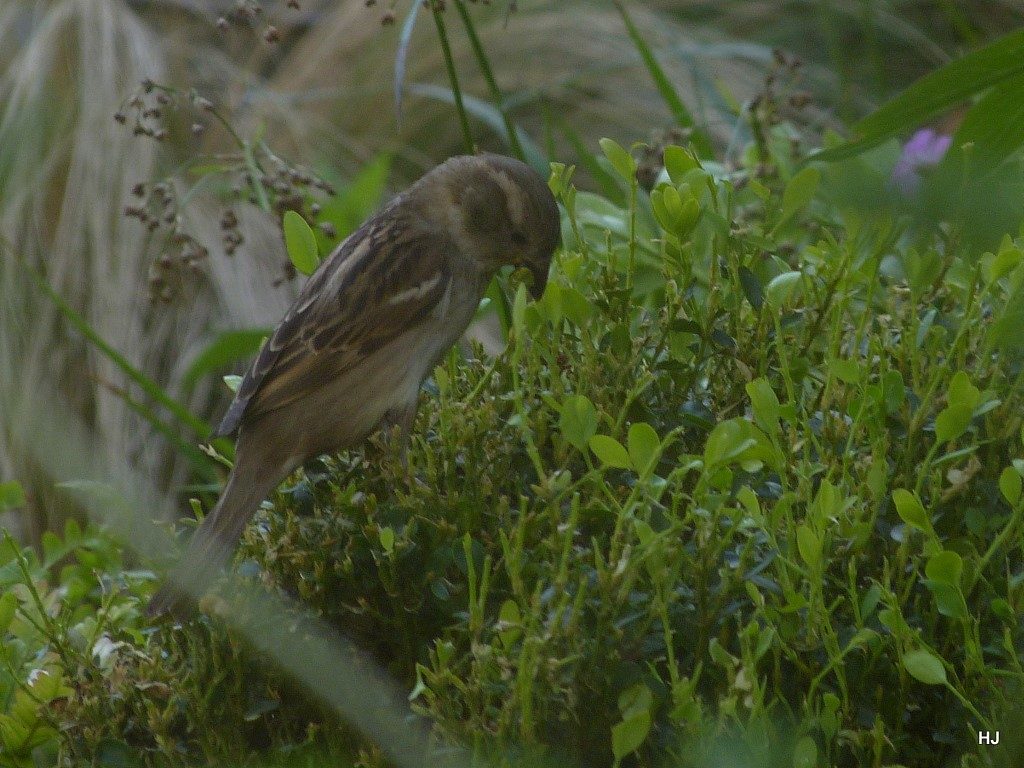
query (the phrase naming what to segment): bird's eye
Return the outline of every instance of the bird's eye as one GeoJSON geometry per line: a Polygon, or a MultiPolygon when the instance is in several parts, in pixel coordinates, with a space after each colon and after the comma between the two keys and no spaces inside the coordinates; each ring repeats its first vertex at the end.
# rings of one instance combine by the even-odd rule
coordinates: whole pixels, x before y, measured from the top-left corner
{"type": "Polygon", "coordinates": [[[523,232],[513,231],[510,237],[512,243],[517,246],[523,246],[527,245],[528,241],[527,237],[523,232]]]}

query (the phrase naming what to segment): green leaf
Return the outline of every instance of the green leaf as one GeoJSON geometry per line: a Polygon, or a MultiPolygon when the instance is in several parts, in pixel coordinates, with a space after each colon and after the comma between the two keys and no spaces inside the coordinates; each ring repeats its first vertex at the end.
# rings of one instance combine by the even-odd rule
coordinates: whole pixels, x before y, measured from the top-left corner
{"type": "Polygon", "coordinates": [[[635,532],[636,530],[638,540],[642,546],[647,546],[656,538],[656,534],[649,524],[639,519],[633,519],[633,525],[635,532]]]}
{"type": "Polygon", "coordinates": [[[853,500],[847,500],[836,486],[827,479],[822,479],[809,511],[815,519],[825,522],[837,518],[853,500]]]}
{"type": "Polygon", "coordinates": [[[855,384],[860,380],[861,374],[861,369],[857,360],[851,359],[841,359],[835,358],[830,361],[829,366],[830,372],[839,380],[847,384],[855,384]]]}
{"type": "Polygon", "coordinates": [[[999,280],[1018,266],[1024,258],[1024,252],[1013,245],[1007,235],[998,252],[987,265],[985,272],[986,279],[990,284],[999,280]]]}
{"type": "Polygon", "coordinates": [[[649,688],[641,682],[625,690],[619,695],[617,704],[620,712],[625,718],[645,711],[649,712],[653,704],[653,697],[649,688]]]}
{"type": "Polygon", "coordinates": [[[500,606],[498,618],[503,628],[499,631],[499,638],[502,645],[506,648],[511,647],[519,638],[522,634],[522,616],[518,605],[513,599],[508,599],[500,606]]]}
{"type": "Polygon", "coordinates": [[[520,283],[517,287],[513,300],[511,320],[513,329],[517,339],[522,338],[526,335],[526,317],[527,307],[530,302],[525,283],[520,283]]]}
{"type": "Polygon", "coordinates": [[[585,451],[590,440],[596,433],[598,421],[597,412],[592,402],[584,395],[570,395],[562,404],[560,412],[559,427],[564,437],[574,446],[581,451],[585,451]]]}
{"type": "Polygon", "coordinates": [[[947,393],[947,400],[948,404],[965,404],[973,411],[978,405],[981,399],[981,394],[978,388],[972,384],[968,375],[964,371],[959,371],[951,378],[947,393]]]}
{"type": "Polygon", "coordinates": [[[701,213],[699,202],[686,185],[676,188],[669,184],[662,184],[652,191],[650,196],[652,207],[659,225],[667,232],[681,241],[685,240],[691,233],[696,225],[701,213]]]}
{"type": "Polygon", "coordinates": [[[485,300],[489,302],[489,306],[493,307],[498,317],[503,335],[506,339],[512,326],[512,308],[509,302],[507,294],[501,285],[497,275],[490,282],[485,293],[485,300]]]}
{"type": "Polygon", "coordinates": [[[899,516],[906,524],[923,531],[931,531],[931,522],[921,502],[915,493],[904,489],[895,489],[891,494],[899,516]]]}
{"type": "Polygon", "coordinates": [[[822,710],[819,717],[823,733],[826,739],[832,739],[838,731],[841,721],[837,714],[840,708],[841,704],[839,697],[831,693],[826,693],[822,698],[822,710]]]}
{"type": "Polygon", "coordinates": [[[613,754],[617,762],[636,751],[646,739],[650,731],[651,725],[651,716],[649,712],[642,712],[621,721],[612,728],[612,742],[613,754]]]}
{"type": "Polygon", "coordinates": [[[770,434],[777,431],[777,423],[781,413],[780,403],[776,394],[765,377],[759,377],[746,384],[745,389],[751,401],[751,405],[754,416],[759,426],[770,434]]]}
{"type": "MultiPolygon", "coordinates": [[[[365,219],[379,207],[390,172],[391,158],[386,152],[374,157],[363,165],[354,177],[347,181],[326,170],[321,175],[329,180],[338,190],[336,194],[322,202],[317,221],[332,224],[340,241],[360,226],[365,219]]],[[[333,250],[335,242],[318,227],[314,229],[320,253],[327,254],[333,250]]]]}
{"type": "Polygon", "coordinates": [[[629,227],[628,216],[622,209],[603,197],[586,191],[579,191],[576,196],[577,219],[579,224],[585,227],[591,227],[601,230],[602,241],[604,229],[624,238],[629,238],[629,227]]]}
{"type": "Polygon", "coordinates": [[[813,569],[817,568],[821,560],[821,549],[822,545],[820,540],[816,533],[806,524],[801,524],[797,529],[796,534],[798,551],[805,563],[813,569]]]}
{"type": "Polygon", "coordinates": [[[959,586],[943,582],[926,579],[925,583],[931,591],[936,602],[937,608],[940,614],[951,618],[964,619],[969,618],[969,612],[964,598],[959,586]]]}
{"type": "Polygon", "coordinates": [[[271,334],[269,329],[248,329],[227,331],[220,334],[198,355],[183,376],[183,383],[187,386],[194,386],[197,381],[212,371],[219,369],[236,361],[249,358],[258,352],[264,339],[271,334]]]}
{"type": "MultiPolygon", "coordinates": [[[[954,134],[952,147],[960,147],[969,144],[970,171],[972,175],[979,176],[993,170],[1024,144],[1024,73],[1018,73],[1000,82],[968,109],[962,122],[954,134]]],[[[951,153],[948,157],[950,163],[954,160],[951,153]]]]}
{"type": "Polygon", "coordinates": [[[714,662],[726,670],[731,670],[735,668],[739,660],[732,656],[721,644],[717,638],[712,638],[709,642],[708,648],[709,654],[714,662]]]}
{"type": "Polygon", "coordinates": [[[998,485],[1003,496],[1012,507],[1016,507],[1020,500],[1022,492],[1022,481],[1021,474],[1013,467],[1006,467],[1000,475],[998,485]]]}
{"type": "Polygon", "coordinates": [[[781,218],[772,231],[777,231],[787,223],[810,202],[817,190],[821,179],[821,172],[815,167],[808,166],[802,169],[791,178],[787,184],[783,194],[781,218]]]}
{"type": "Polygon", "coordinates": [[[958,553],[948,550],[943,550],[930,557],[926,565],[925,573],[929,579],[951,585],[958,586],[963,572],[963,561],[958,553]]]}
{"type": "Polygon", "coordinates": [[[763,518],[763,514],[757,496],[749,486],[744,486],[737,491],[736,496],[737,500],[742,504],[750,517],[756,521],[760,522],[763,518]]]}
{"type": "Polygon", "coordinates": [[[928,685],[941,685],[946,683],[946,672],[941,660],[928,651],[921,649],[910,652],[903,656],[902,663],[907,672],[918,681],[928,685]]]}
{"type": "Polygon", "coordinates": [[[1017,350],[1024,348],[1024,335],[1020,332],[1024,324],[1024,280],[1017,280],[1005,303],[1004,307],[990,327],[989,334],[989,340],[995,346],[1002,349],[1017,350]]]}
{"type": "Polygon", "coordinates": [[[755,441],[746,436],[740,424],[735,420],[727,420],[716,425],[706,440],[704,454],[704,461],[706,468],[711,469],[729,462],[753,445],[755,441]]]}
{"type": "Polygon", "coordinates": [[[665,168],[673,184],[682,184],[687,173],[695,168],[700,167],[700,163],[694,155],[683,147],[670,145],[664,149],[663,160],[665,168]]]}
{"type": "Polygon", "coordinates": [[[745,471],[756,471],[765,463],[777,468],[780,460],[779,454],[762,431],[747,419],[731,419],[717,424],[706,439],[704,451],[704,464],[710,472],[737,461],[745,471]]]}
{"type": "Polygon", "coordinates": [[[774,277],[765,288],[765,298],[768,304],[775,309],[781,309],[792,299],[801,279],[801,273],[797,271],[786,271],[774,277]]]}
{"type": "Polygon", "coordinates": [[[905,386],[902,375],[899,371],[892,370],[887,372],[882,376],[883,396],[886,412],[890,414],[894,414],[903,406],[906,397],[905,386]]]}
{"type": "Polygon", "coordinates": [[[43,554],[43,564],[44,568],[48,568],[54,564],[68,553],[69,549],[53,531],[45,531],[41,538],[41,543],[43,554]]]}
{"type": "Polygon", "coordinates": [[[612,739],[613,753],[617,763],[637,750],[647,738],[651,727],[651,710],[653,703],[652,694],[646,685],[640,683],[624,691],[619,698],[618,704],[623,720],[612,728],[612,739]]]}
{"type": "Polygon", "coordinates": [[[59,698],[64,698],[73,695],[74,691],[67,685],[63,676],[55,671],[44,669],[36,669],[30,676],[29,689],[34,699],[45,704],[59,698]]]}
{"type": "Polygon", "coordinates": [[[813,738],[809,736],[804,736],[795,745],[792,764],[794,768],[816,768],[818,756],[817,746],[813,738]]]}
{"type": "Polygon", "coordinates": [[[582,293],[573,287],[562,285],[560,288],[561,310],[565,318],[578,327],[585,327],[594,314],[594,307],[582,293]]]}
{"type": "Polygon", "coordinates": [[[636,168],[636,162],[629,153],[620,145],[612,139],[608,138],[601,138],[599,143],[603,152],[619,176],[631,184],[635,176],[636,168]]]}
{"type": "Polygon", "coordinates": [[[27,502],[26,496],[23,488],[19,482],[14,480],[0,483],[0,512],[25,506],[27,502]]]}
{"type": "Polygon", "coordinates": [[[990,603],[990,608],[995,615],[1003,621],[1012,626],[1015,625],[1015,613],[1009,602],[1003,598],[994,598],[990,603]]]}
{"type": "Polygon", "coordinates": [[[589,446],[598,459],[606,466],[615,468],[628,469],[632,466],[626,449],[615,439],[606,435],[594,435],[589,440],[589,446]]]}
{"type": "Polygon", "coordinates": [[[0,747],[3,747],[3,752],[17,753],[23,749],[30,739],[30,728],[15,718],[0,713],[0,747]]]}
{"type": "Polygon", "coordinates": [[[861,620],[866,620],[874,611],[880,601],[882,592],[880,585],[877,583],[873,583],[864,594],[861,600],[860,609],[860,616],[861,620]]]}
{"type": "Polygon", "coordinates": [[[910,630],[899,611],[891,608],[887,608],[879,611],[878,616],[880,623],[888,629],[894,634],[900,634],[910,630]]]}
{"type": "Polygon", "coordinates": [[[285,211],[283,219],[283,225],[285,244],[290,261],[299,272],[306,275],[312,274],[320,262],[318,246],[315,235],[312,229],[302,216],[293,210],[285,211]]]}
{"type": "Polygon", "coordinates": [[[892,137],[905,133],[909,126],[921,125],[937,115],[960,104],[972,96],[1004,80],[1024,71],[1024,58],[1020,55],[1024,47],[1024,30],[1017,30],[950,63],[918,80],[903,92],[854,126],[855,140],[814,155],[812,159],[834,161],[854,156],[892,137]]]}
{"type": "Polygon", "coordinates": [[[867,627],[863,627],[849,640],[847,648],[857,648],[867,646],[876,640],[879,636],[877,632],[867,627]]]}
{"type": "Polygon", "coordinates": [[[940,443],[955,440],[965,432],[970,424],[974,409],[966,403],[961,402],[949,405],[938,414],[935,421],[935,428],[936,440],[940,443]]]}
{"type": "Polygon", "coordinates": [[[756,310],[760,310],[764,302],[764,290],[760,279],[746,265],[741,265],[738,272],[740,283],[745,296],[751,305],[756,310]]]}
{"type": "Polygon", "coordinates": [[[395,533],[392,527],[388,526],[380,528],[378,535],[379,542],[384,552],[389,554],[393,552],[395,540],[395,533]]]}
{"type": "Polygon", "coordinates": [[[656,431],[649,424],[642,422],[631,424],[627,437],[628,453],[632,465],[638,472],[643,473],[649,470],[652,464],[660,454],[661,443],[656,431]]]}
{"type": "Polygon", "coordinates": [[[8,591],[0,595],[0,635],[6,633],[13,619],[18,603],[17,597],[12,592],[8,591]]]}

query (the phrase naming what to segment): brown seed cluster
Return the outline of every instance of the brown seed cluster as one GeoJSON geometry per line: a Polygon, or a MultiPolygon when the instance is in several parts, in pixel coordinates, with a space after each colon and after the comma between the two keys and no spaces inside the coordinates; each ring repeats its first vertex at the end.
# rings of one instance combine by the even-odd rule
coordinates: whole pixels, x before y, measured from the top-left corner
{"type": "Polygon", "coordinates": [[[649,191],[653,188],[664,166],[663,157],[665,148],[670,145],[685,146],[692,134],[692,130],[688,128],[676,127],[665,129],[655,130],[650,137],[650,141],[642,147],[637,164],[636,177],[640,187],[649,191]]]}
{"type": "MultiPolygon", "coordinates": [[[[338,237],[333,223],[318,220],[322,214],[320,196],[334,196],[335,190],[328,182],[304,167],[293,165],[274,154],[264,142],[249,143],[244,141],[212,102],[194,91],[182,92],[146,80],[114,118],[126,126],[132,114],[135,135],[142,135],[161,140],[167,137],[166,119],[172,114],[185,118],[180,133],[189,125],[193,137],[201,137],[207,131],[207,121],[223,126],[236,143],[238,151],[212,157],[207,172],[227,181],[236,202],[251,204],[272,212],[279,222],[288,210],[296,211],[332,241],[338,237]]],[[[150,281],[151,296],[168,302],[175,295],[171,286],[179,284],[181,280],[170,280],[171,272],[181,272],[180,267],[199,272],[199,263],[208,256],[208,249],[183,228],[175,187],[166,180],[150,186],[141,182],[132,189],[132,200],[124,207],[124,215],[138,220],[155,237],[163,236],[163,244],[150,281]]],[[[245,241],[235,209],[227,207],[220,217],[221,245],[228,256],[234,255],[245,241]]],[[[294,277],[294,271],[285,268],[285,280],[294,277]]]]}
{"type": "MultiPolygon", "coordinates": [[[[279,43],[282,38],[282,34],[278,27],[265,20],[266,14],[261,0],[236,0],[234,7],[216,20],[216,27],[220,32],[226,33],[233,27],[243,29],[259,29],[264,41],[272,45],[279,43]]],[[[300,0],[286,0],[285,5],[289,10],[296,11],[301,10],[300,0]]]]}
{"type": "Polygon", "coordinates": [[[143,80],[137,90],[114,115],[114,119],[121,125],[126,125],[131,121],[134,136],[145,136],[162,142],[168,138],[168,130],[165,123],[166,112],[175,108],[175,95],[173,90],[158,85],[148,78],[143,80]]]}
{"type": "Polygon", "coordinates": [[[182,278],[181,273],[185,271],[196,273],[201,271],[201,264],[209,255],[208,249],[183,228],[176,191],[173,185],[166,181],[150,185],[138,183],[131,190],[132,203],[125,206],[124,213],[126,217],[138,219],[154,237],[163,237],[165,245],[151,267],[148,285],[151,301],[170,302],[182,278]]]}
{"type": "MultiPolygon", "coordinates": [[[[773,53],[773,66],[765,76],[761,92],[750,101],[748,112],[755,140],[763,148],[767,143],[769,130],[778,125],[784,123],[797,127],[808,127],[811,121],[806,111],[813,106],[813,98],[809,92],[800,88],[802,76],[802,60],[777,48],[773,53]]],[[[795,136],[791,140],[794,157],[801,155],[801,139],[795,136]]],[[[772,175],[773,169],[765,168],[759,175],[772,175]]]]}
{"type": "MultiPolygon", "coordinates": [[[[240,164],[232,190],[236,198],[253,205],[261,204],[261,197],[265,198],[276,218],[281,221],[288,210],[295,211],[332,241],[339,236],[332,222],[316,222],[322,213],[322,204],[315,199],[317,195],[332,196],[337,192],[331,184],[304,167],[291,165],[262,146],[253,153],[259,172],[254,176],[249,167],[240,164]]],[[[289,261],[283,265],[283,276],[275,281],[274,285],[293,279],[297,274],[289,261]]],[[[225,247],[232,251],[225,239],[225,247]]]]}
{"type": "Polygon", "coordinates": [[[171,87],[159,84],[147,78],[142,81],[131,97],[126,100],[114,115],[115,121],[122,125],[132,124],[133,135],[147,137],[163,142],[170,136],[170,119],[183,113],[183,105],[190,105],[194,113],[190,128],[191,133],[198,137],[204,134],[207,126],[204,120],[207,113],[212,111],[213,104],[193,91],[183,93],[171,87]]]}
{"type": "MultiPolygon", "coordinates": [[[[386,9],[381,14],[380,22],[384,26],[390,26],[395,24],[397,16],[396,13],[396,0],[390,0],[386,9]]],[[[446,0],[415,0],[421,3],[423,9],[429,11],[444,12],[447,8],[447,4],[446,0]]],[[[491,5],[491,0],[465,0],[471,4],[479,4],[485,6],[491,5]]],[[[517,9],[517,4],[515,0],[511,0],[508,5],[508,14],[514,13],[517,9]]],[[[364,0],[365,7],[372,8],[378,6],[378,0],[364,0]]]]}
{"type": "Polygon", "coordinates": [[[240,230],[239,221],[234,211],[230,207],[223,212],[220,221],[220,226],[225,253],[229,256],[233,256],[238,248],[244,241],[244,237],[240,230]]]}

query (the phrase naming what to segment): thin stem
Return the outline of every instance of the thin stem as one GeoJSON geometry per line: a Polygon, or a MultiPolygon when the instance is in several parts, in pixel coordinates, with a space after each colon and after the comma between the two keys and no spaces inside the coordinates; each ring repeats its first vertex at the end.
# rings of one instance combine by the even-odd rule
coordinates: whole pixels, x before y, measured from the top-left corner
{"type": "Polygon", "coordinates": [[[453,96],[464,140],[466,152],[473,154],[475,145],[469,125],[467,114],[464,105],[453,58],[440,5],[436,2],[431,2],[431,8],[432,14],[435,21],[449,79],[452,89],[453,96]]]}
{"type": "Polygon", "coordinates": [[[991,543],[974,570],[975,575],[968,590],[968,596],[973,589],[977,581],[992,559],[1007,543],[1018,528],[1024,516],[1024,503],[1018,501],[1007,524],[991,543]]]}
{"type": "Polygon", "coordinates": [[[475,55],[496,107],[501,115],[506,130],[508,142],[513,153],[519,160],[525,161],[525,154],[514,125],[507,111],[503,95],[496,81],[490,64],[463,0],[455,0],[454,5],[462,20],[475,55]]]}

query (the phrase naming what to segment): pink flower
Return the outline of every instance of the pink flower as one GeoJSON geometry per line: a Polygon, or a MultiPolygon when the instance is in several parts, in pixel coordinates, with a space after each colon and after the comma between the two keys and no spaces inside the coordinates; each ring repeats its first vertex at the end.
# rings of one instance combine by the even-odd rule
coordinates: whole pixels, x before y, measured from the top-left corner
{"type": "Polygon", "coordinates": [[[935,166],[941,161],[952,143],[952,136],[940,133],[931,128],[923,128],[914,133],[904,145],[900,156],[893,169],[891,181],[897,190],[905,196],[910,197],[916,194],[921,182],[921,169],[935,166]]]}

